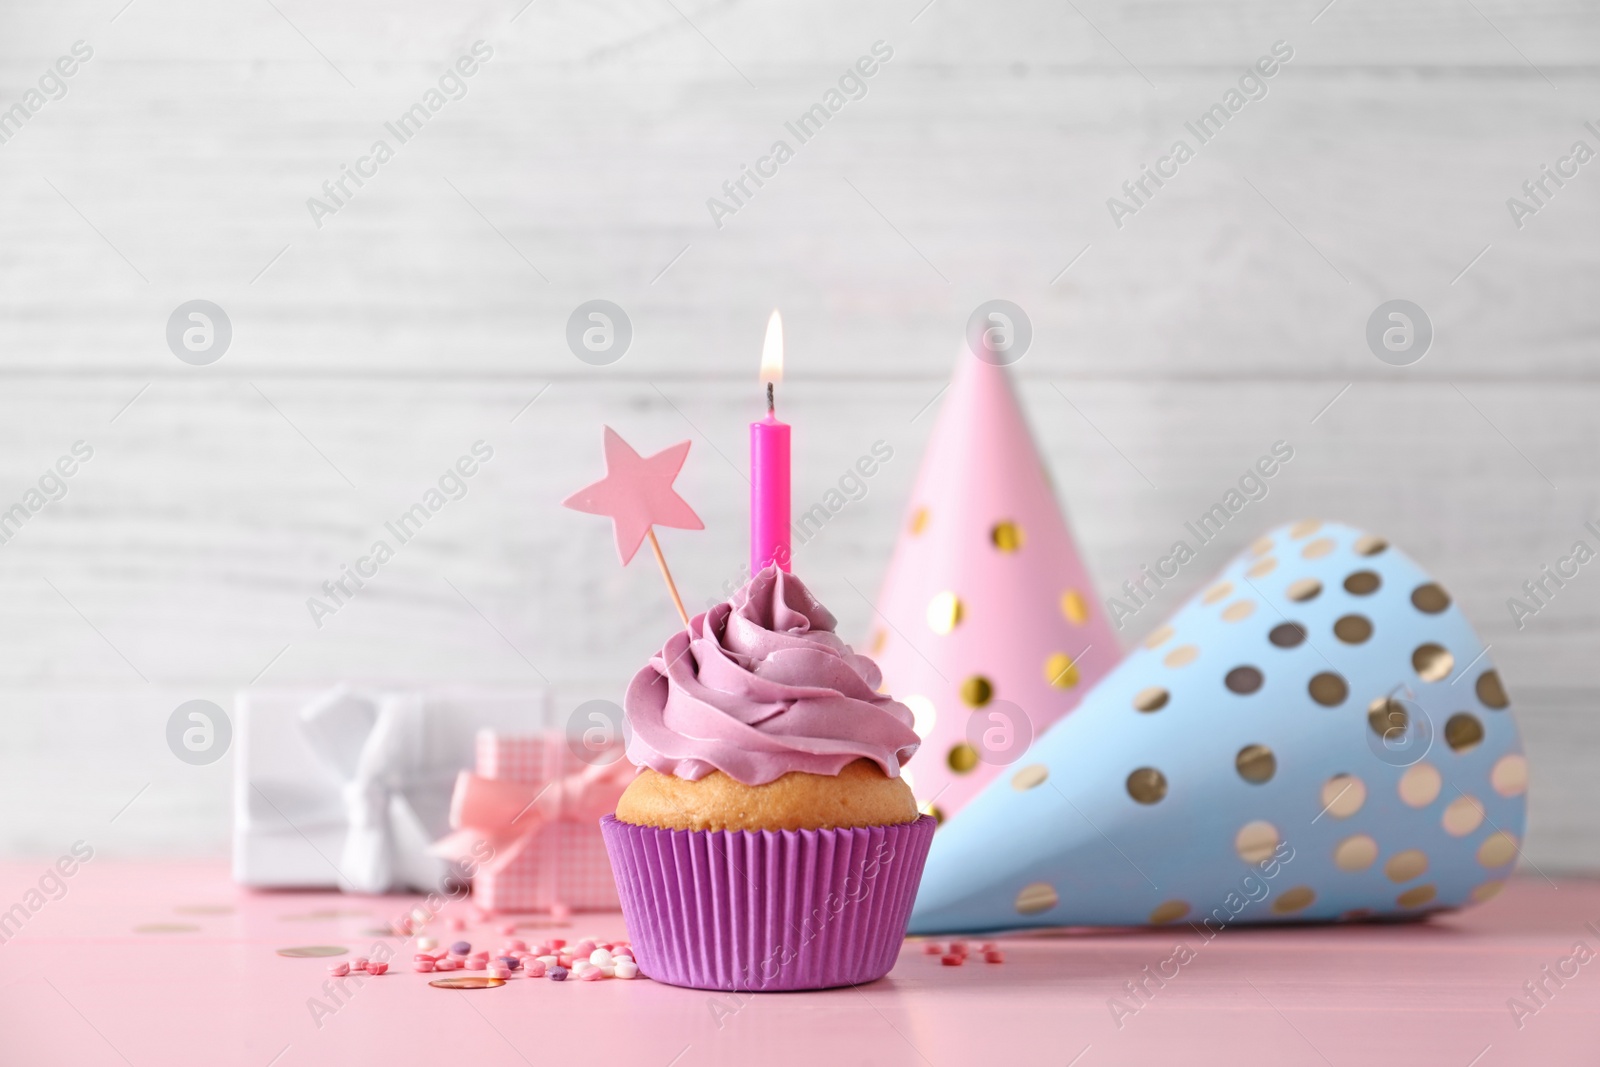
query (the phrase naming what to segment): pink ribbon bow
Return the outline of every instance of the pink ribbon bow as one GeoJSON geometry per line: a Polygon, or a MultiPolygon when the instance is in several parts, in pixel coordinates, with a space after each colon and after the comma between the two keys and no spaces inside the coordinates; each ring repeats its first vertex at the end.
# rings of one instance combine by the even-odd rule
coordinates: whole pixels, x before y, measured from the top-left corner
{"type": "Polygon", "coordinates": [[[608,764],[588,766],[583,770],[539,786],[523,782],[486,778],[465,770],[458,773],[449,816],[453,831],[435,843],[430,851],[458,861],[473,860],[482,872],[497,873],[505,869],[532,844],[543,827],[561,821],[592,824],[615,810],[618,799],[638,770],[623,757],[608,764]],[[487,859],[479,854],[480,843],[486,843],[494,850],[487,859]]]}

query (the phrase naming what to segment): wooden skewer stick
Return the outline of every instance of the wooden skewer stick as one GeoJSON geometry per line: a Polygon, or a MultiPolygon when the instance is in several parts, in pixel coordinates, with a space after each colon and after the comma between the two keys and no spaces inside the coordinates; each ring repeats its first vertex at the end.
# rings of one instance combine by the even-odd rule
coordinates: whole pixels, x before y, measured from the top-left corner
{"type": "Polygon", "coordinates": [[[649,528],[648,537],[654,553],[656,561],[669,590],[673,602],[685,626],[689,626],[690,621],[677,587],[668,567],[653,528],[649,528]]]}

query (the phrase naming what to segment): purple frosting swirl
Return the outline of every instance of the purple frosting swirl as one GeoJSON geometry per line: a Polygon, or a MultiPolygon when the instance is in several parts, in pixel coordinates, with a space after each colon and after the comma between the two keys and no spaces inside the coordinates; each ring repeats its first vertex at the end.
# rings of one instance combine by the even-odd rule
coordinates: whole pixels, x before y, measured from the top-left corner
{"type": "Polygon", "coordinates": [[[814,598],[798,578],[769,565],[729,600],[693,618],[687,631],[677,632],[632,680],[625,702],[630,732],[626,754],[635,764],[694,781],[718,769],[746,785],[762,785],[792,771],[833,775],[858,758],[870,759],[892,778],[920,746],[909,708],[876,691],[882,673],[870,658],[856,653],[834,633],[836,618],[814,598]]]}

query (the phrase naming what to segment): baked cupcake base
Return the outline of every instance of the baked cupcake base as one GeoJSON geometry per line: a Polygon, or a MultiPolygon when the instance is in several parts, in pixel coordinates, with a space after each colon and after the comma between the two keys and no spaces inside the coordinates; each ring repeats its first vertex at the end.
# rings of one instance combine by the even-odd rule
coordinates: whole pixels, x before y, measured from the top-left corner
{"type": "Polygon", "coordinates": [[[743,992],[819,989],[865,983],[885,976],[896,962],[936,824],[928,815],[901,824],[839,829],[773,830],[675,830],[628,823],[608,814],[600,822],[640,970],[655,980],[686,987],[743,992]]]}
{"type": "Polygon", "coordinates": [[[870,759],[858,759],[844,766],[836,776],[793,771],[763,785],[749,786],[718,770],[692,782],[645,767],[620,797],[615,815],[624,822],[664,829],[691,830],[795,830],[840,829],[916,822],[918,813],[913,793],[902,777],[890,778],[870,759]]]}

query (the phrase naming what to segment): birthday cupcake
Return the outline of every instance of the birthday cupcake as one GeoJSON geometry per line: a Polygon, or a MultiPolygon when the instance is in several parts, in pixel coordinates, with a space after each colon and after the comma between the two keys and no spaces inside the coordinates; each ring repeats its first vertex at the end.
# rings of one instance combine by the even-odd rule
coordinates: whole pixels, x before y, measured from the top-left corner
{"type": "Polygon", "coordinates": [[[692,619],[635,677],[627,693],[628,757],[642,769],[602,826],[640,968],[657,980],[690,987],[742,991],[813,989],[870,982],[888,973],[898,955],[935,824],[920,814],[899,770],[919,747],[909,708],[876,691],[882,677],[872,660],[857,654],[834,633],[836,621],[795,576],[768,566],[733,598],[692,619]]]}

